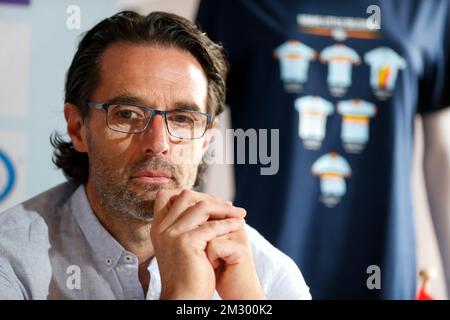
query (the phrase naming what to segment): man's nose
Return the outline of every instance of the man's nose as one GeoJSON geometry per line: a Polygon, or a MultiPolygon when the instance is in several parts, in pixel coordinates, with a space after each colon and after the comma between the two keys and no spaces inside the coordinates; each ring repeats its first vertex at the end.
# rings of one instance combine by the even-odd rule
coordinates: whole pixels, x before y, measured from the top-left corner
{"type": "Polygon", "coordinates": [[[153,155],[164,154],[168,151],[169,147],[169,140],[168,133],[163,115],[157,114],[151,118],[149,125],[143,133],[143,143],[144,153],[153,155]]]}

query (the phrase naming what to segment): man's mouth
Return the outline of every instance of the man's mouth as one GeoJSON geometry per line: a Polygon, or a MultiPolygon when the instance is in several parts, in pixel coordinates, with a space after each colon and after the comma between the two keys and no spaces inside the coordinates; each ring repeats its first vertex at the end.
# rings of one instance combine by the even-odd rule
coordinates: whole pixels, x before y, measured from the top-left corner
{"type": "Polygon", "coordinates": [[[132,176],[131,180],[142,183],[147,184],[161,184],[169,182],[172,179],[170,174],[167,173],[163,171],[151,170],[147,170],[145,171],[140,171],[132,176]]]}

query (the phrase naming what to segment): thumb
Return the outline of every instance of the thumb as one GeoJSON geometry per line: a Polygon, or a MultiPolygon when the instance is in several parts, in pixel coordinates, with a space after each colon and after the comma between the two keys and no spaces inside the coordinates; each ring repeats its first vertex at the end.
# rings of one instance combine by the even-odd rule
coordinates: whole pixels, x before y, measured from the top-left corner
{"type": "Polygon", "coordinates": [[[155,199],[153,213],[153,220],[156,224],[162,221],[170,208],[171,205],[174,201],[176,197],[180,194],[182,190],[176,189],[162,189],[157,192],[155,199]]]}

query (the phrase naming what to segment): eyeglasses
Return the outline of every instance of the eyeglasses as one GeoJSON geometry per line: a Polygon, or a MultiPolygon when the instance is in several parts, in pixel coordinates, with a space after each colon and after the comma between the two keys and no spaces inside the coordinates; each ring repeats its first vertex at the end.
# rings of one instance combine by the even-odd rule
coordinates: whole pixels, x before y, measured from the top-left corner
{"type": "Polygon", "coordinates": [[[196,139],[203,137],[210,123],[213,119],[213,116],[206,113],[190,110],[168,110],[166,111],[153,109],[149,107],[120,104],[116,104],[88,102],[89,107],[101,110],[105,110],[107,114],[106,120],[108,128],[114,131],[131,134],[136,134],[144,132],[150,123],[153,116],[160,114],[164,117],[166,127],[170,135],[176,138],[189,140],[196,139]]]}

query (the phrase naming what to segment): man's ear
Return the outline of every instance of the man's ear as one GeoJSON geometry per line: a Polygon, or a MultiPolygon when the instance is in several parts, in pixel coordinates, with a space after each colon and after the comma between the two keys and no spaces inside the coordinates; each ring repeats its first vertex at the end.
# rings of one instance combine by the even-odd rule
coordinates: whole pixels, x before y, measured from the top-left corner
{"type": "Polygon", "coordinates": [[[203,155],[206,152],[214,135],[214,133],[217,129],[218,123],[218,119],[216,116],[212,122],[211,121],[210,127],[206,130],[205,134],[205,138],[202,147],[203,151],[203,155]]]}
{"type": "Polygon", "coordinates": [[[66,103],[64,106],[64,114],[67,124],[67,131],[71,139],[73,145],[76,151],[81,152],[87,152],[88,148],[87,149],[87,144],[85,122],[83,121],[83,117],[78,107],[70,103],[66,103]]]}

